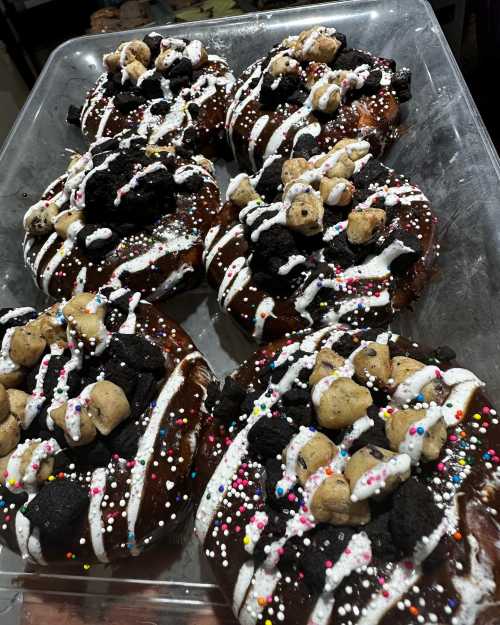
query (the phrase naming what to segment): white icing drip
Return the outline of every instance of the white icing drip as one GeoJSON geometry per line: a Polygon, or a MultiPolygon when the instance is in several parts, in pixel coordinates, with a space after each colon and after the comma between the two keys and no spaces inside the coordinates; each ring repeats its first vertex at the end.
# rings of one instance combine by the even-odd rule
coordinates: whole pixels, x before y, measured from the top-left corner
{"type": "Polygon", "coordinates": [[[245,546],[245,551],[250,554],[253,554],[256,545],[268,521],[268,515],[262,511],[257,511],[250,521],[245,527],[245,536],[251,540],[245,546]]]}
{"type": "Polygon", "coordinates": [[[326,570],[325,589],[318,599],[308,620],[308,625],[327,625],[331,616],[335,601],[334,592],[341,582],[353,572],[369,564],[372,558],[371,543],[368,537],[363,531],[354,535],[349,542],[347,547],[333,567],[326,570]]]}
{"type": "Polygon", "coordinates": [[[18,445],[10,457],[7,466],[7,471],[8,475],[5,484],[8,490],[15,494],[19,494],[25,492],[29,494],[36,493],[38,489],[37,476],[41,463],[47,459],[55,455],[60,449],[59,445],[55,439],[51,438],[42,442],[42,439],[26,439],[24,443],[18,445]],[[30,460],[24,469],[24,473],[21,475],[21,468],[23,456],[30,448],[33,443],[36,443],[36,447],[32,451],[30,460]],[[15,483],[10,483],[12,479],[15,483]]]}
{"type": "Polygon", "coordinates": [[[374,296],[362,296],[343,302],[337,312],[330,310],[323,318],[323,322],[330,324],[338,323],[343,316],[349,312],[356,310],[360,305],[365,312],[374,307],[384,307],[390,305],[390,296],[388,290],[383,290],[378,297],[374,296]]]}
{"type": "Polygon", "coordinates": [[[50,361],[51,357],[54,356],[60,355],[64,352],[63,348],[54,343],[50,347],[50,354],[45,355],[43,358],[36,376],[35,388],[26,403],[23,425],[22,425],[23,429],[27,429],[31,424],[45,401],[46,397],[43,391],[43,385],[50,361]]]}
{"type": "Polygon", "coordinates": [[[45,267],[41,275],[41,288],[47,295],[49,292],[49,285],[54,273],[59,266],[63,259],[67,257],[73,249],[76,237],[78,233],[85,225],[79,220],[72,223],[69,227],[67,233],[67,237],[61,246],[53,255],[45,267]]]}
{"type": "Polygon", "coordinates": [[[249,157],[252,169],[254,170],[258,167],[256,165],[254,152],[255,152],[256,145],[262,132],[266,126],[269,121],[269,115],[264,115],[259,117],[252,128],[249,139],[248,150],[249,157]]]}
{"type": "Polygon", "coordinates": [[[18,326],[7,329],[2,340],[2,343],[0,355],[0,374],[7,374],[15,372],[19,369],[19,365],[15,363],[12,359],[10,355],[10,349],[13,335],[18,326]]]}
{"type": "Polygon", "coordinates": [[[46,240],[40,249],[33,263],[32,268],[33,272],[35,276],[38,274],[38,270],[41,263],[46,253],[50,248],[58,239],[58,234],[54,231],[46,240]]]}
{"type": "Polygon", "coordinates": [[[249,267],[245,266],[241,270],[236,276],[228,290],[224,300],[221,304],[223,308],[227,310],[236,294],[242,290],[250,281],[252,277],[252,273],[249,267]]]}
{"type": "Polygon", "coordinates": [[[86,283],[87,273],[87,267],[85,266],[80,269],[77,275],[75,282],[75,286],[73,290],[73,296],[84,292],[86,283]]]}
{"type": "Polygon", "coordinates": [[[303,447],[308,444],[317,432],[302,425],[299,429],[299,433],[294,436],[289,443],[286,449],[286,462],[283,477],[276,483],[276,495],[279,497],[286,495],[297,482],[297,476],[296,469],[299,455],[303,447]]]}
{"type": "Polygon", "coordinates": [[[100,562],[107,563],[108,559],[104,543],[104,533],[105,529],[102,520],[102,514],[101,507],[106,488],[107,477],[105,468],[98,468],[92,474],[90,489],[90,501],[88,513],[88,519],[93,550],[97,558],[100,562]]]}
{"type": "Polygon", "coordinates": [[[112,230],[106,227],[102,227],[104,228],[99,228],[89,235],[85,236],[85,244],[88,248],[93,242],[100,240],[106,240],[110,238],[113,234],[112,230]]]}
{"type": "Polygon", "coordinates": [[[406,246],[399,240],[395,240],[378,255],[372,258],[362,265],[354,266],[347,269],[342,273],[342,278],[367,279],[378,279],[386,277],[390,272],[389,267],[394,260],[403,254],[408,253],[413,253],[412,249],[406,246]]]}
{"type": "Polygon", "coordinates": [[[223,278],[220,284],[217,297],[220,304],[222,302],[227,289],[231,283],[235,278],[238,274],[241,269],[246,265],[246,257],[238,257],[230,264],[226,270],[223,278]]]}
{"type": "Polygon", "coordinates": [[[270,316],[275,317],[273,313],[275,302],[272,297],[267,297],[262,299],[255,312],[255,324],[252,336],[259,342],[261,341],[266,321],[270,316]]]}
{"type": "Polygon", "coordinates": [[[292,269],[306,261],[306,257],[302,255],[291,255],[288,260],[285,264],[279,267],[278,272],[279,275],[287,275],[292,269]]]}
{"type": "Polygon", "coordinates": [[[152,302],[157,300],[167,293],[175,292],[177,286],[182,280],[187,273],[194,272],[194,268],[188,264],[182,263],[177,269],[173,270],[161,284],[156,287],[148,297],[148,301],[152,302]]]}
{"type": "MultiPolygon", "coordinates": [[[[19,509],[16,514],[15,523],[16,536],[20,553],[24,560],[34,561],[45,566],[46,563],[43,557],[38,535],[30,535],[31,530],[29,521],[19,509]]],[[[30,501],[37,495],[35,493],[28,495],[28,499],[25,505],[29,505],[30,501]]]]}
{"type": "Polygon", "coordinates": [[[249,560],[243,564],[239,571],[233,593],[233,598],[232,605],[233,613],[237,616],[239,613],[244,599],[253,577],[255,571],[253,561],[249,560]]]}
{"type": "Polygon", "coordinates": [[[131,297],[129,303],[129,309],[126,320],[122,324],[119,329],[119,333],[128,334],[135,334],[136,322],[136,315],[135,310],[140,301],[141,297],[140,292],[135,292],[131,297]]]}
{"type": "Polygon", "coordinates": [[[319,407],[323,396],[334,382],[342,378],[351,378],[354,374],[354,368],[352,364],[349,360],[346,360],[344,364],[336,369],[332,374],[324,377],[315,384],[312,391],[312,400],[313,404],[317,409],[319,407]]]}
{"type": "Polygon", "coordinates": [[[141,551],[136,545],[135,528],[145,488],[146,477],[153,454],[158,434],[166,412],[173,398],[180,390],[185,381],[183,370],[184,363],[201,358],[200,352],[192,352],[183,359],[176,367],[164,385],[156,400],[156,403],[151,413],[147,427],[139,441],[137,453],[135,457],[135,464],[131,471],[130,495],[127,507],[127,514],[128,542],[131,546],[131,555],[138,555],[141,551]]]}
{"type": "Polygon", "coordinates": [[[404,205],[410,205],[414,202],[428,202],[427,198],[423,195],[419,189],[409,184],[404,184],[398,187],[386,187],[378,190],[367,198],[364,202],[358,204],[356,209],[363,209],[370,208],[375,201],[380,198],[384,198],[386,205],[393,206],[399,202],[404,205]]]}
{"type": "Polygon", "coordinates": [[[409,455],[402,453],[392,457],[388,460],[379,463],[371,469],[362,474],[355,484],[351,496],[352,501],[358,501],[366,499],[370,497],[378,491],[384,488],[387,478],[394,476],[402,475],[410,471],[411,463],[411,459],[409,455]]]}
{"type": "Polygon", "coordinates": [[[65,424],[66,435],[76,442],[80,440],[81,430],[81,412],[83,408],[87,407],[90,401],[90,396],[95,385],[95,382],[85,387],[77,397],[68,400],[64,418],[65,424]]]}
{"type": "Polygon", "coordinates": [[[234,226],[214,243],[211,244],[210,251],[206,254],[205,265],[206,269],[208,270],[212,262],[215,257],[228,242],[234,239],[243,237],[243,225],[239,223],[234,226]]]}
{"type": "Polygon", "coordinates": [[[442,411],[440,406],[432,406],[426,410],[426,416],[420,420],[412,424],[409,428],[404,439],[399,446],[399,452],[409,455],[413,464],[418,464],[421,458],[424,441],[430,429],[442,419],[442,411]],[[421,428],[422,433],[419,432],[421,428]]]}
{"type": "Polygon", "coordinates": [[[51,412],[61,406],[67,401],[69,388],[67,383],[69,375],[73,370],[81,369],[83,361],[83,353],[78,349],[73,348],[71,351],[71,358],[63,367],[58,379],[57,385],[53,392],[53,397],[50,405],[47,411],[47,426],[51,431],[53,428],[53,420],[50,415],[51,412]]]}
{"type": "Polygon", "coordinates": [[[197,238],[193,235],[186,235],[177,237],[168,241],[156,242],[147,252],[125,262],[115,268],[107,284],[113,288],[118,288],[122,286],[120,277],[124,273],[137,273],[147,269],[154,263],[168,254],[177,252],[188,249],[195,244],[197,238]]]}
{"type": "Polygon", "coordinates": [[[0,317],[0,324],[4,324],[11,320],[24,315],[35,312],[35,309],[31,307],[21,307],[19,308],[15,308],[1,316],[0,317]]]}

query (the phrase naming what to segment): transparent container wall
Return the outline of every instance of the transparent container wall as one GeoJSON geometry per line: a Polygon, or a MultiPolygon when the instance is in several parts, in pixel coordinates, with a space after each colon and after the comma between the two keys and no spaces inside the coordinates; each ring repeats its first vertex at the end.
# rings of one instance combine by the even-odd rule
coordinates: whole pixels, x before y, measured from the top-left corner
{"type": "MultiPolygon", "coordinates": [[[[386,163],[407,174],[425,190],[440,218],[442,252],[435,278],[413,312],[402,315],[392,327],[429,344],[449,344],[457,350],[463,363],[477,372],[487,382],[492,399],[500,395],[498,348],[500,333],[499,298],[500,276],[500,173],[498,159],[429,5],[423,0],[356,0],[206,22],[157,28],[161,33],[202,39],[212,50],[227,57],[237,73],[287,35],[322,22],[346,33],[351,46],[365,47],[413,69],[413,99],[404,111],[401,138],[386,157],[386,163]]],[[[226,625],[234,622],[188,528],[185,535],[155,547],[142,557],[111,567],[92,567],[90,571],[61,569],[29,570],[19,558],[5,550],[0,552],[0,619],[3,624],[67,623],[71,625],[113,623],[165,623],[169,625],[226,625]]],[[[77,130],[64,124],[68,104],[78,104],[99,73],[101,55],[125,39],[145,32],[103,35],[72,40],[54,52],[12,131],[0,159],[0,297],[2,306],[46,304],[24,269],[21,251],[22,217],[27,206],[38,199],[42,189],[66,167],[69,149],[80,150],[85,146],[77,130]]],[[[220,313],[214,295],[205,284],[196,291],[165,304],[163,309],[183,324],[209,359],[217,374],[222,376],[251,353],[253,347],[226,316],[220,313]]],[[[223,187],[234,167],[218,163],[218,171],[223,187]]]]}

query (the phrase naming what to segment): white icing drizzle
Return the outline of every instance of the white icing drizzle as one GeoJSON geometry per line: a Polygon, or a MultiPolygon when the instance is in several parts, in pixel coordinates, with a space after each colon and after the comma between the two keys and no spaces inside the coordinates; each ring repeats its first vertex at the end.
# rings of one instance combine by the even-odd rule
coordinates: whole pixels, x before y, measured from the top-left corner
{"type": "Polygon", "coordinates": [[[102,513],[101,506],[106,490],[107,476],[106,469],[101,467],[96,469],[92,474],[90,488],[90,501],[88,513],[88,520],[93,550],[98,560],[103,563],[109,562],[106,551],[104,541],[105,529],[102,520],[102,513]]]}
{"type": "MultiPolygon", "coordinates": [[[[40,542],[37,533],[32,536],[31,531],[30,523],[27,517],[19,509],[16,514],[15,521],[15,526],[16,536],[21,557],[25,560],[34,561],[45,566],[46,562],[43,558],[40,542]]],[[[26,505],[37,495],[33,493],[28,496],[28,499],[26,505]]]]}
{"type": "Polygon", "coordinates": [[[256,545],[268,522],[268,515],[263,511],[257,511],[245,527],[245,536],[249,538],[250,542],[244,546],[248,554],[253,554],[256,545]]]}
{"type": "Polygon", "coordinates": [[[240,568],[233,592],[233,598],[232,605],[233,613],[237,616],[240,611],[244,599],[253,577],[255,570],[254,565],[252,560],[248,560],[240,568]]]}
{"type": "Polygon", "coordinates": [[[180,390],[185,381],[183,370],[184,363],[201,358],[200,352],[192,352],[183,359],[176,367],[166,382],[157,398],[156,403],[151,413],[147,427],[139,441],[134,466],[131,470],[130,496],[128,501],[127,510],[128,543],[131,544],[131,555],[138,555],[140,551],[136,544],[135,535],[135,528],[145,488],[146,477],[153,454],[155,445],[162,422],[169,405],[174,397],[180,390]]]}
{"type": "Polygon", "coordinates": [[[64,417],[66,434],[74,441],[76,442],[80,440],[81,430],[81,410],[89,404],[92,391],[95,385],[95,382],[85,387],[77,397],[68,400],[65,415],[64,417]]]}
{"type": "Polygon", "coordinates": [[[7,466],[8,479],[6,480],[5,485],[12,493],[17,494],[24,492],[29,494],[36,493],[38,489],[37,476],[41,464],[47,459],[55,455],[60,449],[59,445],[55,439],[51,438],[42,442],[42,439],[26,439],[23,443],[18,445],[10,457],[7,466]],[[23,456],[31,447],[34,442],[36,446],[32,451],[30,460],[21,475],[21,468],[23,456]],[[10,483],[12,479],[15,483],[10,483]]]}
{"type": "Polygon", "coordinates": [[[241,269],[246,265],[246,257],[238,257],[230,264],[226,270],[223,278],[219,287],[218,294],[217,298],[220,304],[223,301],[225,293],[229,286],[233,281],[236,277],[241,269]]]}
{"type": "Polygon", "coordinates": [[[404,439],[399,446],[399,452],[409,455],[413,464],[418,464],[421,456],[425,437],[427,436],[430,429],[442,419],[442,411],[440,406],[432,406],[426,410],[426,416],[420,420],[412,424],[409,428],[404,439]]]}
{"type": "Polygon", "coordinates": [[[325,589],[316,602],[308,621],[308,625],[327,625],[331,616],[335,601],[334,592],[341,582],[353,572],[369,564],[372,558],[371,543],[366,533],[361,532],[354,535],[349,542],[347,547],[332,568],[326,570],[326,574],[325,589]]]}
{"type": "Polygon", "coordinates": [[[234,239],[243,237],[243,225],[239,223],[234,226],[214,243],[211,244],[210,251],[206,254],[205,265],[206,269],[208,270],[212,262],[215,257],[228,242],[234,239]]]}
{"type": "Polygon", "coordinates": [[[41,263],[46,253],[51,247],[58,239],[58,235],[56,232],[52,232],[41,247],[33,262],[32,269],[35,276],[38,274],[38,270],[41,263]]]}
{"type": "Polygon", "coordinates": [[[394,476],[402,475],[410,471],[411,463],[411,458],[407,453],[402,453],[390,458],[386,461],[382,461],[361,475],[352,490],[351,498],[354,502],[366,499],[370,497],[378,491],[384,488],[387,478],[394,476]]]}
{"type": "Polygon", "coordinates": [[[331,324],[338,323],[344,315],[361,307],[365,312],[369,311],[372,307],[384,307],[390,305],[390,296],[388,290],[383,290],[378,297],[376,296],[361,296],[341,303],[338,311],[331,310],[323,316],[324,323],[331,324]]]}
{"type": "Polygon", "coordinates": [[[248,150],[249,157],[252,169],[254,170],[257,168],[254,154],[255,148],[260,136],[270,119],[268,115],[264,115],[259,117],[252,128],[249,139],[248,150]]]}
{"type": "Polygon", "coordinates": [[[231,302],[238,292],[242,290],[250,281],[252,277],[252,273],[249,267],[244,266],[241,270],[236,276],[228,290],[224,300],[221,304],[224,309],[228,310],[231,302]]]}
{"type": "Polygon", "coordinates": [[[19,365],[15,363],[12,359],[10,355],[10,351],[12,339],[15,332],[18,326],[7,329],[3,337],[2,342],[0,354],[0,374],[7,374],[12,373],[19,370],[19,365]]]}
{"type": "Polygon", "coordinates": [[[302,255],[291,255],[285,264],[279,267],[278,272],[279,275],[287,275],[292,269],[306,261],[306,257],[302,255]]]}
{"type": "Polygon", "coordinates": [[[47,426],[51,431],[53,428],[53,420],[50,415],[51,412],[61,406],[67,401],[69,388],[67,383],[69,375],[73,370],[81,369],[83,361],[83,354],[79,349],[71,348],[71,358],[63,367],[59,376],[56,387],[53,392],[53,397],[50,405],[47,411],[47,426]]]}
{"type": "Polygon", "coordinates": [[[194,267],[183,262],[178,268],[174,270],[166,277],[164,281],[157,286],[148,297],[147,299],[150,303],[163,297],[167,293],[174,292],[176,289],[178,284],[183,280],[184,276],[188,273],[194,272],[194,267]]]}
{"type": "Polygon", "coordinates": [[[73,296],[84,292],[86,283],[87,273],[87,267],[83,266],[78,273],[75,281],[75,285],[73,291],[73,296]]]}
{"type": "Polygon", "coordinates": [[[35,379],[35,387],[26,404],[23,424],[22,425],[23,429],[27,429],[31,424],[45,401],[46,397],[43,391],[44,380],[47,372],[51,357],[60,355],[64,352],[64,348],[59,346],[56,342],[50,345],[50,354],[46,354],[42,360],[35,379]]]}
{"type": "Polygon", "coordinates": [[[257,308],[255,312],[255,324],[252,336],[259,342],[261,341],[263,334],[265,324],[269,316],[276,317],[273,313],[275,302],[272,297],[265,297],[260,303],[257,308]]]}
{"type": "Polygon", "coordinates": [[[276,483],[276,495],[279,497],[286,495],[297,482],[297,477],[296,468],[299,454],[304,446],[308,444],[318,431],[301,425],[298,433],[290,441],[286,449],[286,458],[285,469],[283,473],[283,477],[276,483]]]}
{"type": "Polygon", "coordinates": [[[156,242],[148,251],[134,258],[124,262],[115,268],[106,286],[117,288],[122,287],[121,276],[124,272],[130,273],[136,273],[148,269],[150,265],[169,254],[182,251],[188,249],[195,244],[197,238],[193,235],[186,235],[182,236],[178,236],[167,241],[156,242]]]}
{"type": "Polygon", "coordinates": [[[129,303],[129,309],[126,320],[122,324],[119,329],[119,333],[128,334],[135,334],[136,324],[136,315],[135,311],[140,301],[141,297],[140,292],[135,292],[131,297],[129,303]]]}
{"type": "Polygon", "coordinates": [[[15,308],[9,311],[0,317],[0,324],[4,324],[11,320],[21,316],[35,312],[35,309],[31,307],[21,307],[19,308],[15,308]]]}
{"type": "Polygon", "coordinates": [[[167,169],[161,161],[157,161],[148,165],[133,175],[129,182],[124,185],[117,190],[116,197],[114,201],[114,206],[118,207],[119,206],[124,195],[125,195],[138,186],[142,178],[147,177],[151,173],[153,173],[159,170],[165,170],[167,169]]]}
{"type": "Polygon", "coordinates": [[[99,228],[89,235],[85,236],[85,244],[88,248],[93,242],[100,240],[106,240],[110,238],[113,234],[112,230],[106,227],[102,227],[104,228],[99,228]]]}
{"type": "Polygon", "coordinates": [[[84,227],[84,224],[79,220],[72,223],[69,227],[67,233],[67,237],[61,246],[53,255],[45,267],[41,275],[41,282],[40,286],[45,293],[49,295],[49,285],[54,273],[61,263],[70,253],[73,249],[78,232],[84,227]]]}

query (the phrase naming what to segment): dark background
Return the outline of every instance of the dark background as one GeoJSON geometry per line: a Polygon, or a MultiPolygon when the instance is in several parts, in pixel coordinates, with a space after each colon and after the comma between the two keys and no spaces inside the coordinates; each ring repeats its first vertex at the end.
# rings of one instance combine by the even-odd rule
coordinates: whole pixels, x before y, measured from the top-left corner
{"type": "MultiPolygon", "coordinates": [[[[0,0],[0,103],[3,114],[3,124],[0,128],[0,145],[51,51],[67,39],[91,32],[99,32],[170,23],[176,21],[187,21],[239,14],[250,11],[313,3],[306,0],[292,1],[246,0],[129,0],[125,2],[118,0],[0,0]],[[1,96],[9,102],[4,106],[1,96]]],[[[498,150],[500,143],[500,124],[497,119],[494,90],[500,57],[500,0],[430,0],[494,142],[498,150]]]]}

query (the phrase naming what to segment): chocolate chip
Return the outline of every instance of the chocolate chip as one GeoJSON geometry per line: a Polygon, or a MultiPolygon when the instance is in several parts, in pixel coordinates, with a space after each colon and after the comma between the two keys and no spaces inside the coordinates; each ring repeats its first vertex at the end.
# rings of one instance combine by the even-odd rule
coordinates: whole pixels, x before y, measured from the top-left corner
{"type": "Polygon", "coordinates": [[[58,479],[51,482],[45,483],[37,495],[26,505],[24,514],[35,527],[39,528],[41,535],[51,539],[57,539],[72,532],[72,526],[85,512],[89,503],[88,494],[82,486],[68,479],[58,479]]]}
{"type": "Polygon", "coordinates": [[[68,108],[66,120],[68,124],[76,126],[80,128],[81,123],[81,119],[82,107],[77,107],[71,104],[68,108]]]}
{"type": "Polygon", "coordinates": [[[262,417],[251,427],[248,433],[249,449],[252,454],[266,459],[273,458],[282,453],[297,430],[288,423],[286,419],[277,417],[262,417]]]}
{"type": "Polygon", "coordinates": [[[394,543],[404,555],[412,554],[416,545],[421,538],[429,536],[441,521],[442,513],[435,503],[432,494],[426,486],[412,477],[402,484],[393,497],[393,506],[390,517],[390,528],[394,543]]]}
{"type": "Polygon", "coordinates": [[[169,112],[171,108],[171,104],[165,100],[160,100],[162,101],[157,102],[152,105],[150,109],[152,114],[155,115],[165,115],[169,112]]]}
{"type": "Polygon", "coordinates": [[[115,334],[112,338],[108,349],[113,356],[119,361],[123,361],[137,371],[142,371],[160,373],[164,372],[165,366],[165,360],[162,351],[158,345],[152,343],[141,336],[130,334],[115,334]]]}

